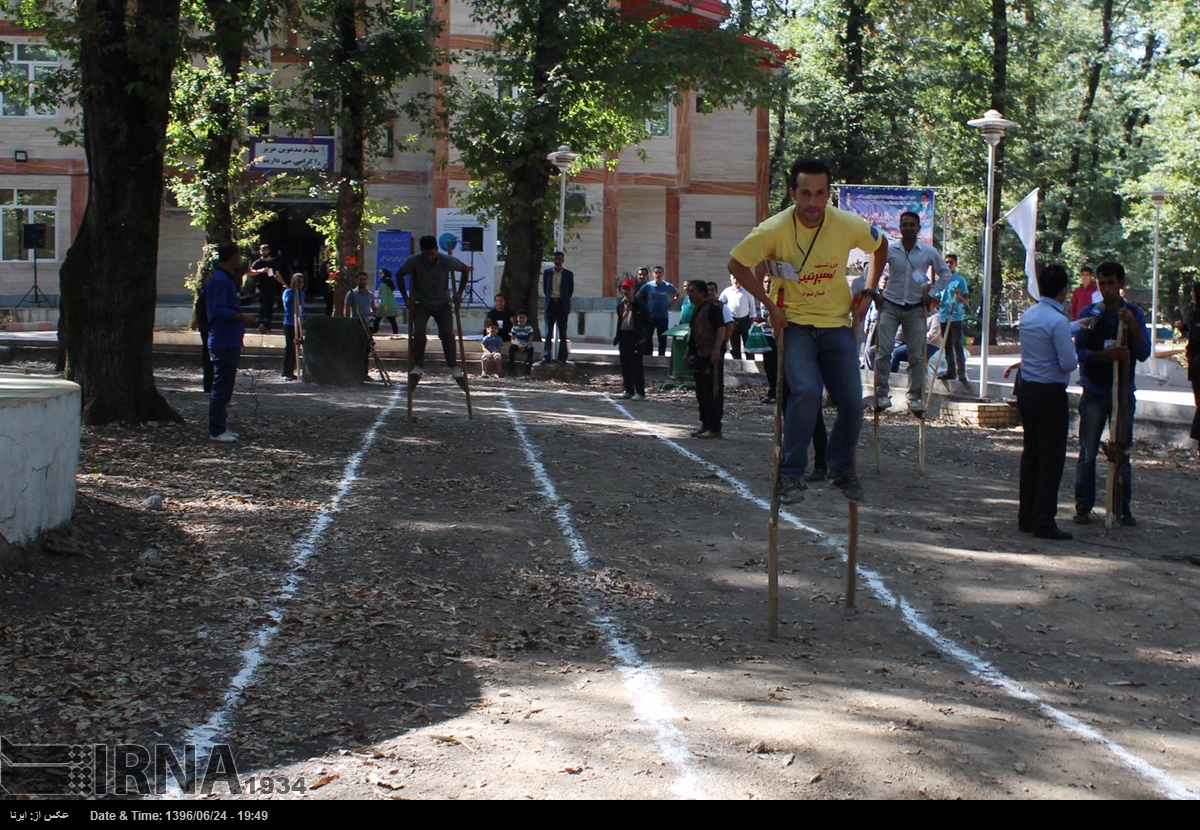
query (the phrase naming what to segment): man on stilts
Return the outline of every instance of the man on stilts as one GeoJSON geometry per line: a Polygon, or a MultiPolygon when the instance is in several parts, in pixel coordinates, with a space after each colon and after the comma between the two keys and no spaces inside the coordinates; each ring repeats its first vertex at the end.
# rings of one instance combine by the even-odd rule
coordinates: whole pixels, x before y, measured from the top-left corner
{"type": "Polygon", "coordinates": [[[788,180],[789,194],[796,204],[762,222],[732,251],[727,270],[766,308],[774,331],[783,334],[784,374],[790,391],[783,419],[782,452],[778,490],[781,503],[792,504],[802,500],[807,457],[824,387],[838,408],[838,416],[829,437],[826,461],[833,483],[853,503],[864,496],[854,466],[854,454],[862,424],[862,387],[851,311],[856,323],[868,304],[862,297],[873,297],[888,254],[885,236],[859,216],[830,206],[831,173],[824,161],[803,157],[792,166],[788,180]],[[852,296],[845,272],[849,252],[855,247],[872,254],[862,295],[852,296]],[[795,266],[797,279],[772,279],[770,297],[752,271],[765,259],[783,260],[795,266]]]}
{"type": "Polygon", "coordinates": [[[423,374],[428,321],[431,317],[436,321],[445,359],[456,381],[463,383],[463,371],[456,358],[454,308],[460,301],[473,268],[454,257],[439,251],[435,236],[422,236],[419,243],[420,252],[406,259],[397,270],[398,287],[409,313],[411,364],[409,375],[410,391],[423,374]],[[450,278],[455,271],[462,274],[453,299],[450,295],[450,278]],[[404,276],[411,276],[411,287],[406,287],[404,276]]]}

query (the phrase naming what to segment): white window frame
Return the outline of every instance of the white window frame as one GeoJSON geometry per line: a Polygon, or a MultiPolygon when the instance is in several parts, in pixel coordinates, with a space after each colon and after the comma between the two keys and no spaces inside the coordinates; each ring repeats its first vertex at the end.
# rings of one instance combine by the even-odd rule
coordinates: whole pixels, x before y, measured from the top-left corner
{"type": "MultiPolygon", "coordinates": [[[[9,41],[0,41],[0,72],[19,74],[19,68],[23,67],[26,80],[31,97],[39,82],[38,76],[41,71],[52,72],[57,70],[61,62],[56,54],[51,58],[29,57],[27,53],[32,50],[39,50],[53,54],[53,50],[41,44],[32,42],[16,43],[9,41]]],[[[0,91],[0,118],[53,118],[58,116],[58,106],[35,105],[30,104],[23,107],[24,112],[11,112],[4,93],[0,91]]]]}
{"type": "Polygon", "coordinates": [[[0,187],[0,262],[13,263],[34,262],[34,249],[24,249],[21,243],[21,225],[33,223],[37,219],[50,219],[47,235],[48,248],[38,249],[38,261],[53,262],[59,259],[58,233],[60,224],[60,211],[58,205],[59,192],[57,188],[41,187],[0,187]],[[48,190],[54,194],[54,204],[20,204],[21,194],[48,190]],[[16,229],[15,250],[10,250],[4,235],[10,215],[15,213],[16,229]]]}

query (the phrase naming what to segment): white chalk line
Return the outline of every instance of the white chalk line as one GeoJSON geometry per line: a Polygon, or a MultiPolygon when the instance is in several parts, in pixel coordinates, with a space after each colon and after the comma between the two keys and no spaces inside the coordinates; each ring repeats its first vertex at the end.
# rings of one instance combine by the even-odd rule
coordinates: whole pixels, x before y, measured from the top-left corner
{"type": "MultiPolygon", "coordinates": [[[[698,799],[710,797],[703,791],[683,734],[674,723],[680,716],[667,701],[655,667],[641,657],[622,624],[615,616],[602,610],[604,604],[593,587],[585,587],[586,604],[597,628],[601,631],[607,652],[615,662],[631,698],[634,711],[640,720],[653,726],[657,746],[664,759],[678,771],[678,777],[672,789],[680,797],[698,799]]],[[[539,456],[538,452],[505,392],[501,391],[500,396],[513,424],[517,439],[526,461],[548,503],[554,506],[554,517],[563,536],[568,542],[573,560],[582,575],[594,568],[587,546],[575,529],[569,505],[561,499],[539,456]]]]}
{"type": "MultiPolygon", "coordinates": [[[[864,580],[877,600],[887,607],[897,608],[904,623],[914,632],[931,643],[942,653],[964,666],[970,674],[1002,690],[1017,700],[1034,705],[1040,712],[1063,728],[1083,739],[1100,745],[1126,766],[1145,778],[1164,796],[1178,800],[1196,800],[1200,798],[1195,791],[1166,772],[1130,752],[1092,727],[1046,702],[995,667],[991,662],[967,649],[925,621],[925,616],[904,597],[892,594],[881,574],[858,563],[855,570],[864,580]]],[[[725,469],[687,449],[675,441],[659,434],[649,425],[637,418],[623,405],[606,395],[605,399],[622,414],[636,425],[643,434],[656,438],[689,460],[703,467],[731,485],[735,491],[745,499],[766,510],[770,509],[769,502],[753,494],[750,488],[725,469]]],[[[838,551],[843,561],[848,559],[844,538],[831,536],[803,523],[789,512],[780,508],[780,516],[795,527],[813,533],[821,543],[838,551]]]]}
{"type": "Polygon", "coordinates": [[[241,668],[233,678],[223,697],[222,705],[202,724],[191,729],[185,736],[183,744],[197,746],[197,757],[206,757],[219,736],[225,731],[244,691],[256,682],[256,673],[280,627],[283,607],[293,598],[305,578],[302,571],[315,552],[319,541],[339,510],[342,502],[358,479],[358,472],[362,461],[372,447],[386,419],[396,406],[405,387],[399,384],[365,436],[359,448],[348,460],[337,490],[330,500],[313,519],[308,535],[293,546],[289,573],[274,599],[272,607],[266,612],[270,622],[263,624],[253,635],[254,645],[241,651],[241,668]]]}

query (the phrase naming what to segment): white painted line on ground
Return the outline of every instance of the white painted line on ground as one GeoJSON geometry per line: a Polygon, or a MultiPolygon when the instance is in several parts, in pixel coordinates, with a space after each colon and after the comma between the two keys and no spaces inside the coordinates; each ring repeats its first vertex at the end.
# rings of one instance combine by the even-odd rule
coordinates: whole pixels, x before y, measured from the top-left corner
{"type": "Polygon", "coordinates": [[[302,570],[316,551],[317,545],[357,479],[360,464],[375,442],[378,433],[388,416],[396,406],[405,387],[397,384],[397,388],[366,434],[359,448],[348,460],[338,488],[328,504],[320,510],[313,520],[308,535],[294,546],[288,576],[266,613],[270,621],[263,624],[253,636],[254,645],[241,651],[241,668],[231,681],[224,695],[221,707],[211,714],[208,719],[188,732],[183,740],[184,746],[197,746],[197,757],[206,757],[217,739],[227,727],[231,716],[240,701],[243,691],[254,684],[256,672],[279,629],[283,614],[283,606],[293,598],[304,579],[302,570]]]}
{"type": "MultiPolygon", "coordinates": [[[[602,611],[603,603],[593,588],[588,587],[585,594],[589,611],[603,635],[606,649],[615,662],[632,700],[633,708],[639,719],[654,728],[656,743],[664,759],[678,770],[679,776],[673,788],[676,794],[685,798],[708,798],[702,788],[683,734],[673,723],[680,716],[669,703],[662,691],[658,674],[653,665],[644,660],[631,642],[622,623],[613,615],[602,611]]],[[[513,424],[521,450],[548,503],[554,506],[554,516],[562,534],[567,541],[581,576],[594,568],[586,543],[576,531],[568,504],[561,499],[540,458],[506,393],[501,391],[500,395],[513,424]]]]}
{"type": "MultiPolygon", "coordinates": [[[[858,563],[856,568],[878,601],[899,611],[902,619],[911,630],[934,645],[939,651],[964,666],[969,673],[1002,690],[1017,700],[1034,705],[1042,714],[1082,739],[1099,744],[1130,769],[1147,779],[1158,792],[1171,799],[1186,800],[1200,799],[1196,792],[1167,773],[1130,752],[1087,724],[1045,702],[1002,672],[989,661],[965,648],[926,622],[924,614],[913,606],[905,597],[895,595],[887,588],[883,575],[858,563]]],[[[623,405],[605,394],[605,399],[645,434],[662,442],[689,460],[703,467],[731,485],[735,491],[745,499],[766,510],[770,509],[769,502],[754,495],[749,487],[723,468],[687,449],[675,441],[660,434],[657,428],[637,418],[623,405]]],[[[780,509],[780,516],[796,527],[814,534],[823,544],[839,551],[844,562],[847,558],[844,539],[827,535],[812,527],[804,524],[787,511],[780,509]]]]}

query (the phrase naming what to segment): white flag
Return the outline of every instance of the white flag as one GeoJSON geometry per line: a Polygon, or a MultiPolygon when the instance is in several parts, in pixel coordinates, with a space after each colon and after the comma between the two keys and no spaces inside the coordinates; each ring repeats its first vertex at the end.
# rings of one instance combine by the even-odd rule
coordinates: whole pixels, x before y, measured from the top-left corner
{"type": "Polygon", "coordinates": [[[1036,250],[1035,245],[1039,188],[1035,188],[1011,210],[1004,217],[1012,227],[1025,247],[1026,253],[1025,271],[1027,276],[1027,291],[1036,300],[1041,298],[1037,287],[1036,266],[1036,250]]]}

